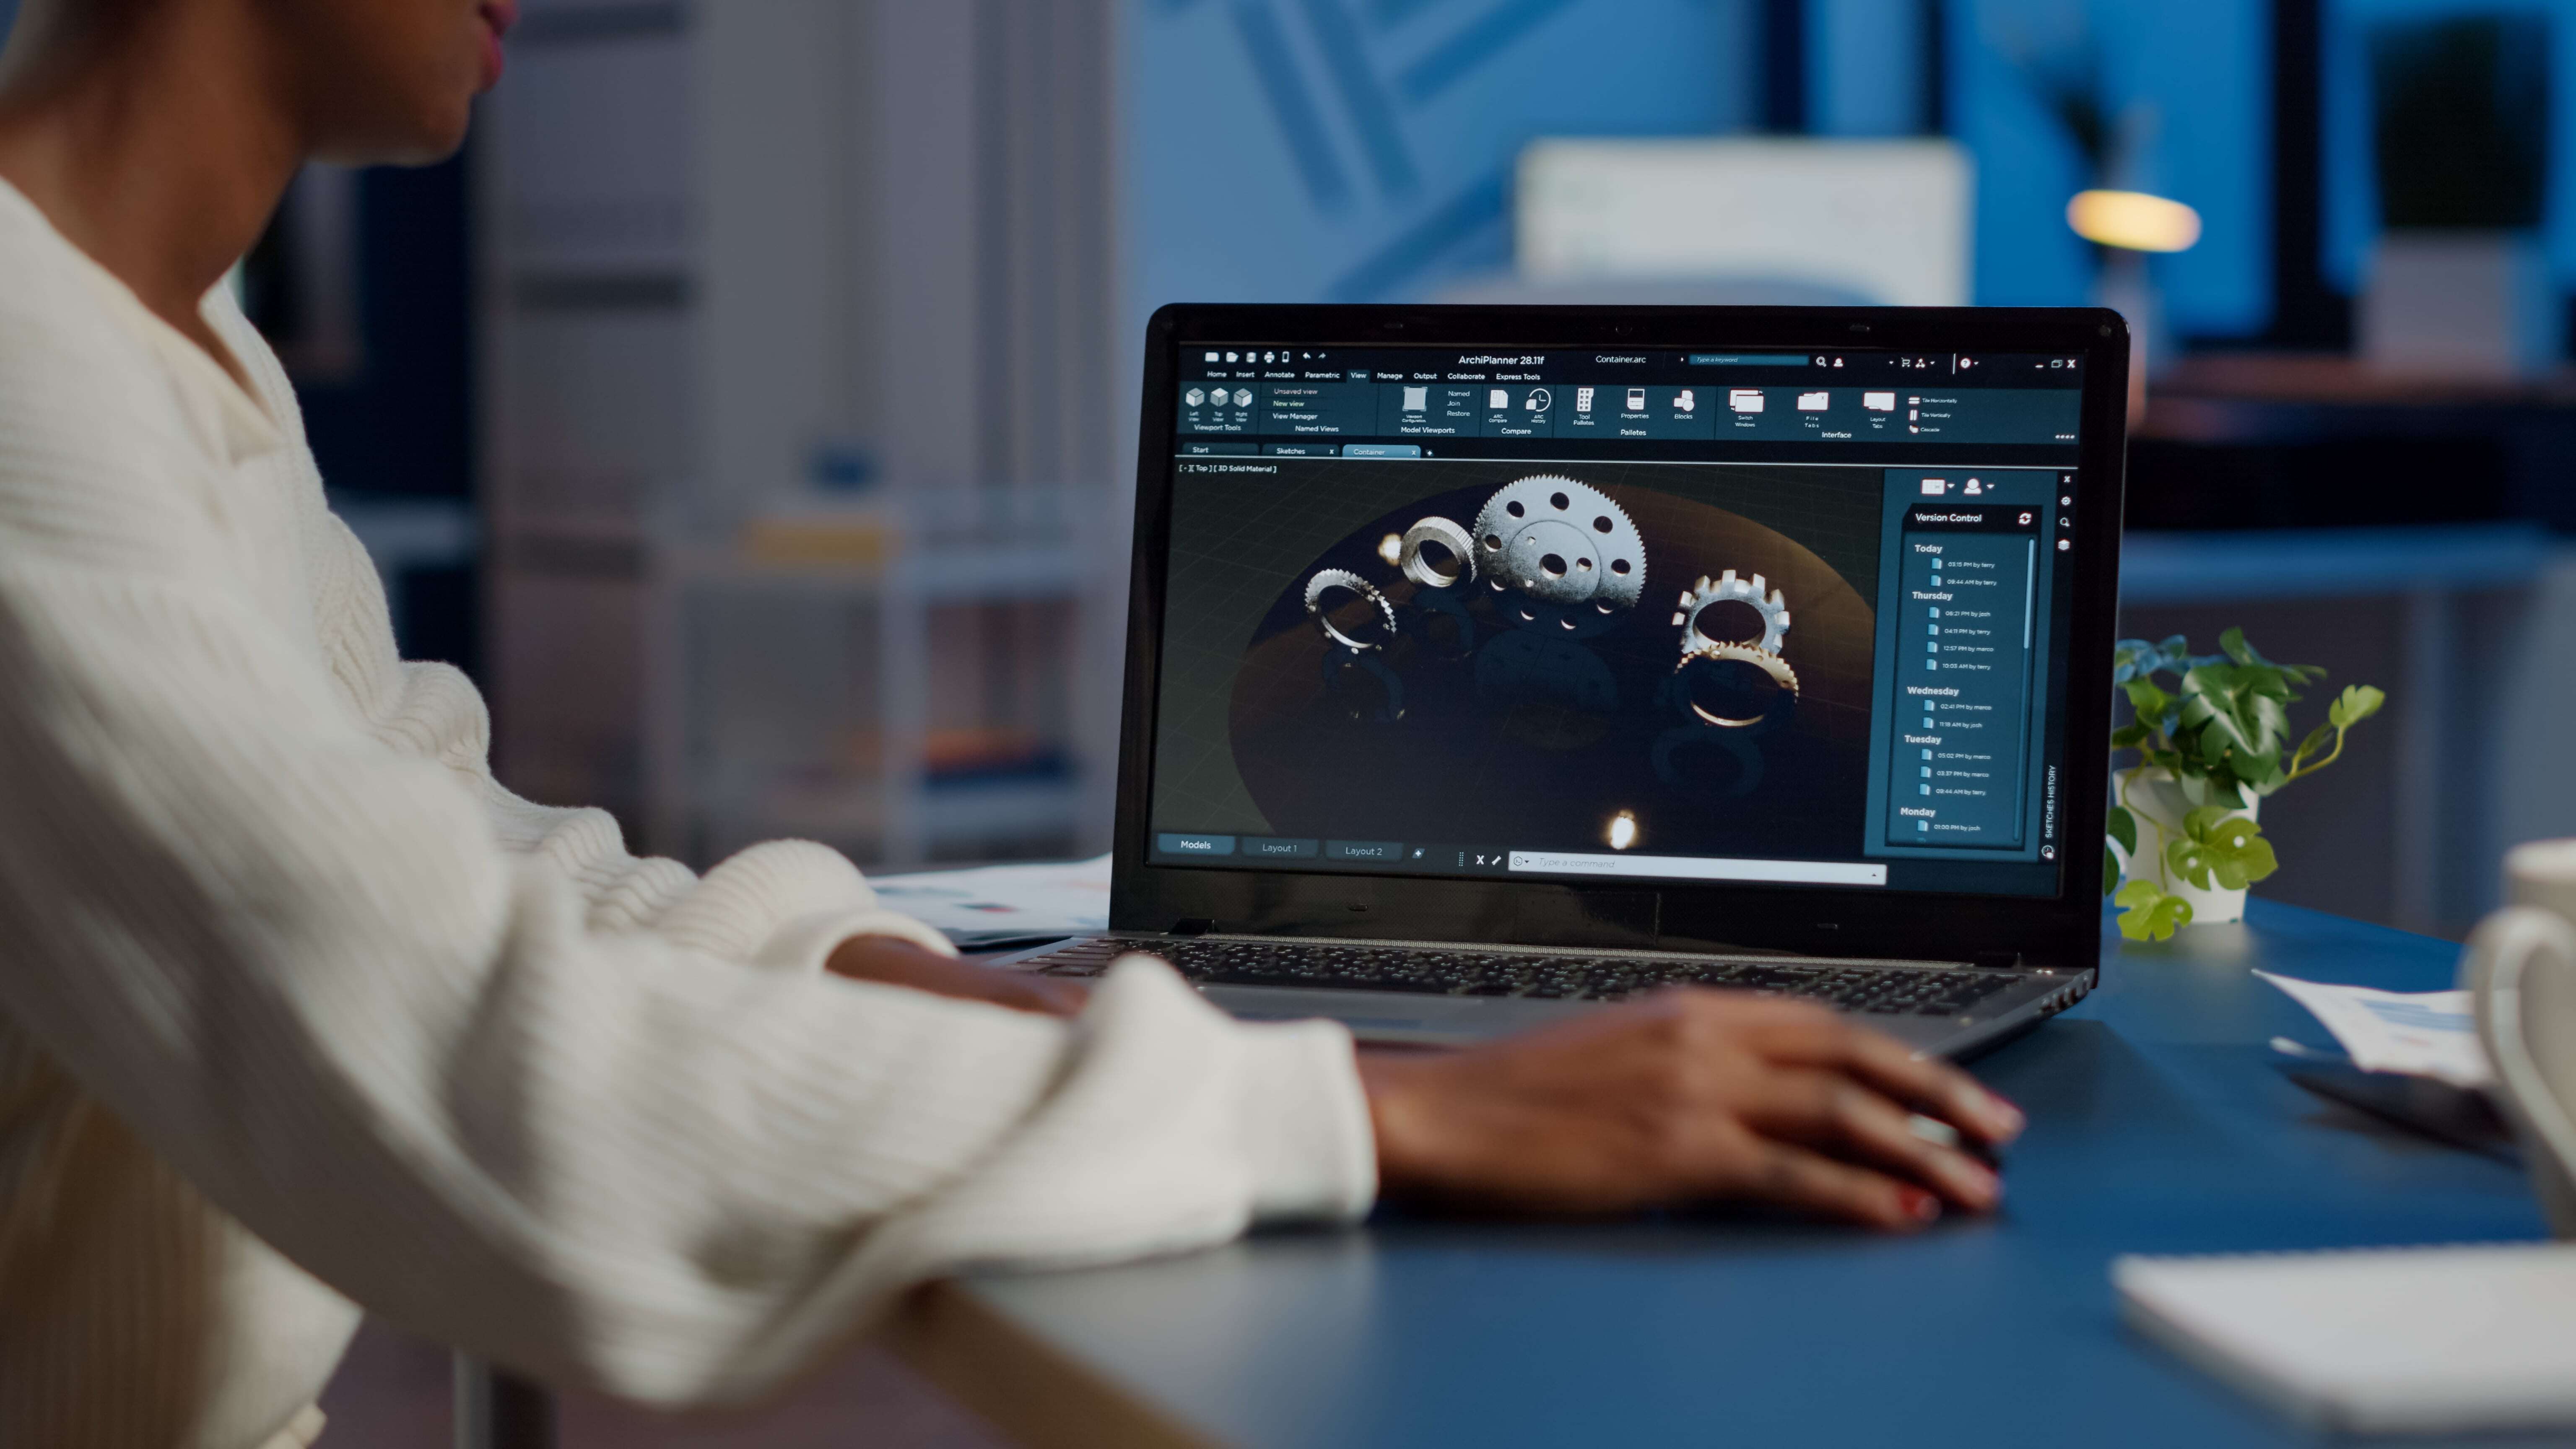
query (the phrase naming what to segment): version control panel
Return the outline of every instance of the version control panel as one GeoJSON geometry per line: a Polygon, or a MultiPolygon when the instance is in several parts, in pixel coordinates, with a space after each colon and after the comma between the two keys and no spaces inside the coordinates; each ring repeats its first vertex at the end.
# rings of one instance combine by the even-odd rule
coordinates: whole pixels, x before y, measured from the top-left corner
{"type": "Polygon", "coordinates": [[[2041,812],[2034,807],[2045,782],[2039,756],[2044,730],[2056,560],[2071,527],[2072,481],[2055,469],[1892,471],[1887,472],[1879,624],[1877,731],[1872,750],[1870,854],[1998,859],[2041,859],[2041,812]]]}

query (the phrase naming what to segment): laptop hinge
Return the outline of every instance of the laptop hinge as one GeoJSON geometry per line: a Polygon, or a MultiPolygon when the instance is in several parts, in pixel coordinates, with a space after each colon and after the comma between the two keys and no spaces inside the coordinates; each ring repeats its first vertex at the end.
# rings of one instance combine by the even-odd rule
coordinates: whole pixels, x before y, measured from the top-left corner
{"type": "Polygon", "coordinates": [[[1971,957],[1971,964],[1981,969],[2018,971],[2024,969],[2023,956],[2018,952],[1982,952],[1971,957]]]}
{"type": "Polygon", "coordinates": [[[1216,924],[1211,918],[1185,918],[1176,922],[1167,930],[1166,935],[1172,937],[1195,937],[1205,935],[1213,931],[1216,924]]]}

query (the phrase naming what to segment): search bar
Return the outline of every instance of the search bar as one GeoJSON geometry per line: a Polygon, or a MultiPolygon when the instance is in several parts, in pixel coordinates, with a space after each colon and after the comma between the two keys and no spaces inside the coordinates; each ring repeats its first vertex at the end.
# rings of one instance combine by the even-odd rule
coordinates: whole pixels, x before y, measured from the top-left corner
{"type": "Polygon", "coordinates": [[[1688,364],[1695,366],[1807,366],[1810,362],[1809,354],[1802,353],[1757,353],[1729,354],[1697,353],[1687,355],[1688,364]]]}
{"type": "Polygon", "coordinates": [[[1514,872],[1705,880],[1883,886],[1888,882],[1886,865],[1819,861],[1730,859],[1521,851],[1509,852],[1509,869],[1514,872]]]}

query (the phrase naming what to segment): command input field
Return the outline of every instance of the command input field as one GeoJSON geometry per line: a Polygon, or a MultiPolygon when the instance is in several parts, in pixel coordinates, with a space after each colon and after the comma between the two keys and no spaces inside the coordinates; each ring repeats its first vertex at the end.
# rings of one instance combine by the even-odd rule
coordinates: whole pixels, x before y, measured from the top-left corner
{"type": "Polygon", "coordinates": [[[1764,860],[1523,851],[1509,853],[1509,869],[1514,872],[1678,879],[1883,886],[1888,882],[1886,865],[1803,860],[1764,860]]]}

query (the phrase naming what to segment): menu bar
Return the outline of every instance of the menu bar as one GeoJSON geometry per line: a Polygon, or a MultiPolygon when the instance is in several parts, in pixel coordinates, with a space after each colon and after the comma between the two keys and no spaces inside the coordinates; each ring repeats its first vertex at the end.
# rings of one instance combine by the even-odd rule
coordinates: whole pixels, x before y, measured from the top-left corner
{"type": "Polygon", "coordinates": [[[1621,353],[1594,348],[1497,351],[1363,347],[1282,349],[1183,345],[1177,376],[1196,382],[1542,383],[1730,383],[1871,385],[1942,380],[1983,387],[2075,388],[2081,385],[2081,357],[2040,354],[1902,353],[1883,351],[1803,351],[1773,348],[1694,351],[1660,349],[1621,353]]]}
{"type": "Polygon", "coordinates": [[[1680,385],[1621,381],[1378,381],[1365,370],[1287,380],[1183,382],[1176,397],[1179,433],[1186,439],[1448,439],[1699,440],[2065,445],[2076,441],[2081,390],[1963,387],[1944,377],[1882,387],[1841,385],[1820,379],[1813,385],[1771,386],[1723,382],[1680,385]]]}

